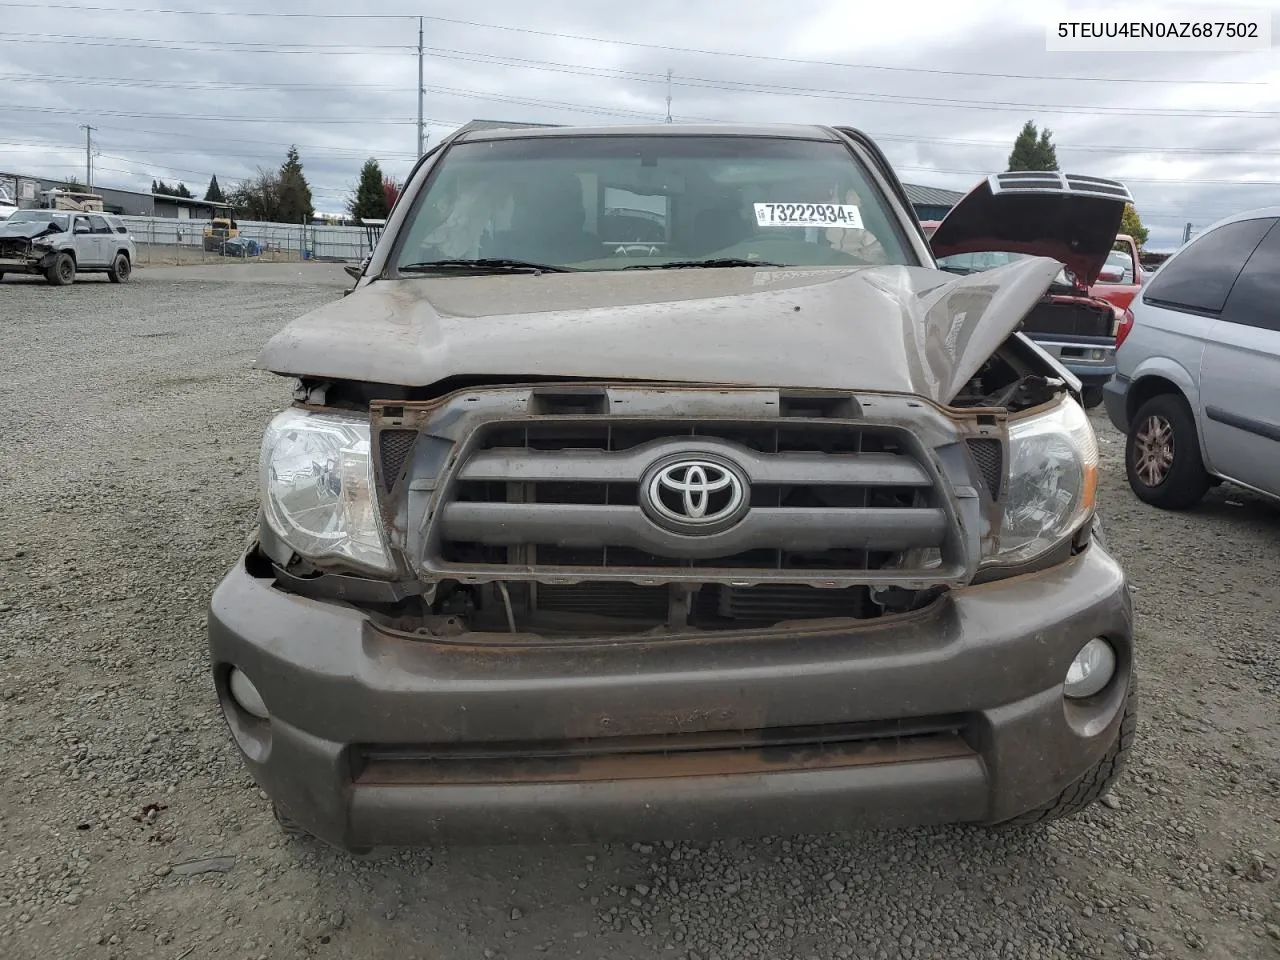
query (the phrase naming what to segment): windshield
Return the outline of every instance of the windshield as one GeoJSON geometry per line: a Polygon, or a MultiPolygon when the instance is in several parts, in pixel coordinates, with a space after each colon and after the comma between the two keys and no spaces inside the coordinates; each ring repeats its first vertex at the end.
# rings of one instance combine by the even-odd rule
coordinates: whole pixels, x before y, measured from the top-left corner
{"type": "Polygon", "coordinates": [[[1024,258],[1024,254],[1005,252],[978,252],[974,253],[963,253],[937,259],[937,266],[950,272],[966,274],[980,272],[1008,264],[1024,258]]]}
{"type": "MultiPolygon", "coordinates": [[[[936,259],[938,267],[949,272],[965,275],[984,271],[1007,265],[1031,255],[1011,252],[978,252],[958,254],[936,259]]],[[[1065,266],[1054,279],[1055,284],[1069,286],[1073,285],[1065,266]]]]}
{"type": "Polygon", "coordinates": [[[19,210],[10,215],[5,223],[34,222],[51,223],[60,229],[65,231],[69,226],[69,215],[41,210],[19,210]]]}
{"type": "Polygon", "coordinates": [[[1127,250],[1115,249],[1108,256],[1105,269],[1122,271],[1122,277],[1117,280],[1098,280],[1102,283],[1130,284],[1134,282],[1134,269],[1132,254],[1127,250]]]}
{"type": "Polygon", "coordinates": [[[848,149],[834,142],[734,136],[613,136],[597,137],[536,137],[464,144],[449,148],[410,217],[394,264],[399,269],[446,260],[517,260],[563,268],[601,271],[711,260],[738,260],[792,266],[903,264],[918,263],[880,192],[848,149]]]}

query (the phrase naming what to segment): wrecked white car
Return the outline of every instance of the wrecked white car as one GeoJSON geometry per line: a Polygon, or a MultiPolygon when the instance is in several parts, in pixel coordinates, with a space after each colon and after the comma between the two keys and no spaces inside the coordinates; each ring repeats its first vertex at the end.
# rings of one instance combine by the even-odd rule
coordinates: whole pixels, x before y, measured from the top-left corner
{"type": "Polygon", "coordinates": [[[0,225],[0,280],[7,273],[42,274],[50,285],[63,286],[73,284],[78,273],[106,273],[112,283],[122,283],[129,279],[136,256],[136,246],[125,225],[118,220],[105,214],[38,209],[17,211],[0,225]]]}

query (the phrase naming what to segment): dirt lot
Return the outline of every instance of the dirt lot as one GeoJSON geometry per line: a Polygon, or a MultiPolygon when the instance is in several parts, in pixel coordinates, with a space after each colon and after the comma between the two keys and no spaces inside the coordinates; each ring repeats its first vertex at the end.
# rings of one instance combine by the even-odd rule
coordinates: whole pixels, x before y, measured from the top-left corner
{"type": "Polygon", "coordinates": [[[1143,708],[1136,759],[1107,806],[1033,836],[942,828],[852,837],[780,837],[753,843],[669,844],[656,837],[610,847],[444,849],[380,853],[362,861],[279,837],[263,797],[247,777],[217,711],[206,669],[204,613],[209,592],[240,549],[254,517],[260,428],[289,400],[286,383],[247,368],[262,341],[293,315],[339,296],[336,269],[284,267],[240,274],[277,283],[210,281],[190,272],[142,270],[124,287],[90,279],[66,290],[5,281],[0,292],[0,610],[0,957],[11,958],[415,958],[468,957],[877,958],[1280,957],[1280,605],[1280,510],[1234,488],[1219,488],[1189,516],[1166,515],[1139,505],[1123,483],[1119,435],[1099,419],[1104,461],[1103,510],[1113,548],[1133,576],[1140,634],[1143,708]]]}

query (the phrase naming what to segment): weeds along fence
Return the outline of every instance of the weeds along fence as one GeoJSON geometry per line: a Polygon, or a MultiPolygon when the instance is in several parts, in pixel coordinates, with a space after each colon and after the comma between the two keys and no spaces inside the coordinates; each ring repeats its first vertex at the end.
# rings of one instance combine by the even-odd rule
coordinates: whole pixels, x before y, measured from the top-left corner
{"type": "Polygon", "coordinates": [[[220,238],[206,242],[205,232],[211,221],[206,220],[121,216],[120,220],[128,226],[137,247],[138,262],[142,264],[177,264],[224,261],[237,258],[278,262],[293,262],[314,259],[324,261],[358,261],[371,252],[370,231],[360,226],[297,225],[239,220],[237,224],[240,243],[223,244],[220,238]]]}

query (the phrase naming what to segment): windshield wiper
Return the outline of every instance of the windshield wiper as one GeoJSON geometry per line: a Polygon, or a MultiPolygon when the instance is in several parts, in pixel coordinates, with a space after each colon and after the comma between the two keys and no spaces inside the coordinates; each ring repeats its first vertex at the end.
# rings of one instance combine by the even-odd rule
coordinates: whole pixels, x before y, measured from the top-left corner
{"type": "Polygon", "coordinates": [[[408,264],[397,268],[400,273],[413,272],[450,271],[484,273],[544,273],[575,272],[575,268],[506,258],[480,258],[476,259],[449,259],[408,264]]]}
{"type": "Polygon", "coordinates": [[[740,258],[719,258],[715,259],[675,261],[654,264],[640,263],[630,265],[620,268],[625,270],[638,269],[674,269],[707,268],[754,267],[782,267],[786,265],[765,261],[740,258]]]}

